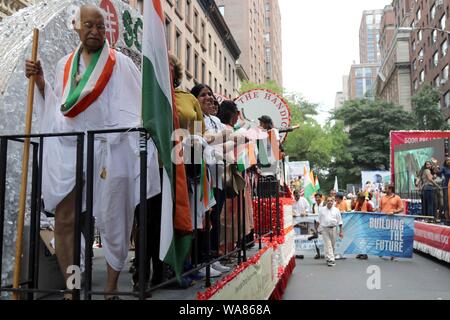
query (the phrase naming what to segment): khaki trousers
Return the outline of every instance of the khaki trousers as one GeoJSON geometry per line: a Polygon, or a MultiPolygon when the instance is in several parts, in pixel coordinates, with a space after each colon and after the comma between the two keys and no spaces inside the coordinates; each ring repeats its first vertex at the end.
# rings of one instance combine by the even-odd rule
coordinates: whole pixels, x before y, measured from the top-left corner
{"type": "Polygon", "coordinates": [[[335,261],[335,247],[337,236],[337,227],[332,228],[324,227],[322,229],[322,235],[324,244],[325,256],[327,261],[335,261]]]}

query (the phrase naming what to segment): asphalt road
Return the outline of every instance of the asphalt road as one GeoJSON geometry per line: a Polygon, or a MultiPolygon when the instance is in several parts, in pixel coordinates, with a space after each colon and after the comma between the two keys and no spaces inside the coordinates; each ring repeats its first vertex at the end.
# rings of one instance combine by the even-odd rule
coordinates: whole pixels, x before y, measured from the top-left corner
{"type": "Polygon", "coordinates": [[[371,257],[367,260],[359,260],[350,255],[344,260],[338,260],[335,267],[328,267],[324,259],[314,260],[312,256],[308,256],[303,259],[296,259],[296,267],[290,279],[283,298],[285,300],[389,300],[393,299],[408,300],[450,300],[450,264],[445,264],[425,255],[415,253],[413,259],[400,259],[396,261],[385,260],[378,257],[371,257]],[[373,289],[368,288],[368,281],[373,289]],[[380,275],[378,283],[376,277],[380,275]]]}

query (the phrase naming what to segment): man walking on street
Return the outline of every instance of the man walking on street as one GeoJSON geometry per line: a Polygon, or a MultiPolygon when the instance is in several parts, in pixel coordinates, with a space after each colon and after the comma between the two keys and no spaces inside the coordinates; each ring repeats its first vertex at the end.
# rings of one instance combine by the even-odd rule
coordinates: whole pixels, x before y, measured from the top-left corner
{"type": "Polygon", "coordinates": [[[326,206],[320,208],[319,213],[319,230],[322,234],[324,244],[325,254],[327,261],[327,265],[331,267],[335,266],[335,246],[337,238],[337,228],[339,225],[339,237],[343,240],[343,224],[341,215],[339,210],[334,205],[334,198],[328,197],[326,201],[326,206]]]}

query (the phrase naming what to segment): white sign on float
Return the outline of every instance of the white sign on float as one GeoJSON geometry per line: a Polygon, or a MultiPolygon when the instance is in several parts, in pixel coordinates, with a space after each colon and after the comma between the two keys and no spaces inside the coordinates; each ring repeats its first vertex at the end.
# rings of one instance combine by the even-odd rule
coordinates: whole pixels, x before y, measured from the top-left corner
{"type": "MultiPolygon", "coordinates": [[[[278,94],[265,89],[255,89],[244,93],[238,97],[235,101],[242,117],[253,127],[258,126],[259,122],[258,120],[263,114],[271,117],[275,128],[280,129],[289,127],[291,124],[291,118],[289,106],[278,94]]],[[[281,133],[280,135],[281,141],[285,141],[286,133],[281,133]]]]}

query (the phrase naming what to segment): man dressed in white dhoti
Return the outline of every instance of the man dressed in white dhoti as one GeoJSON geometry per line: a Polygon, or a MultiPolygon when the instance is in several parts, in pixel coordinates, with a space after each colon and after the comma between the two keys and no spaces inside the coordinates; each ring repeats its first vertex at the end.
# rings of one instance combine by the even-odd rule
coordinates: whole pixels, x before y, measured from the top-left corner
{"type": "MultiPolygon", "coordinates": [[[[95,6],[86,5],[81,7],[75,18],[74,26],[82,42],[73,53],[61,59],[56,66],[55,82],[53,86],[46,82],[41,64],[26,60],[26,76],[36,75],[36,89],[35,99],[41,132],[85,132],[89,130],[135,127],[141,126],[141,76],[139,70],[128,57],[110,48],[105,39],[105,26],[102,11],[95,6]]],[[[107,265],[108,275],[105,290],[105,296],[116,300],[117,284],[118,278],[127,258],[134,211],[139,199],[139,152],[138,133],[120,134],[96,135],[94,146],[94,214],[101,236],[107,265]]],[[[75,194],[75,157],[76,143],[73,137],[47,139],[44,146],[43,175],[43,194],[46,211],[55,211],[55,248],[59,264],[66,279],[68,278],[67,269],[72,263],[73,259],[75,194]]],[[[148,145],[148,183],[147,198],[152,197],[160,192],[159,177],[156,149],[150,139],[148,145]]]]}

